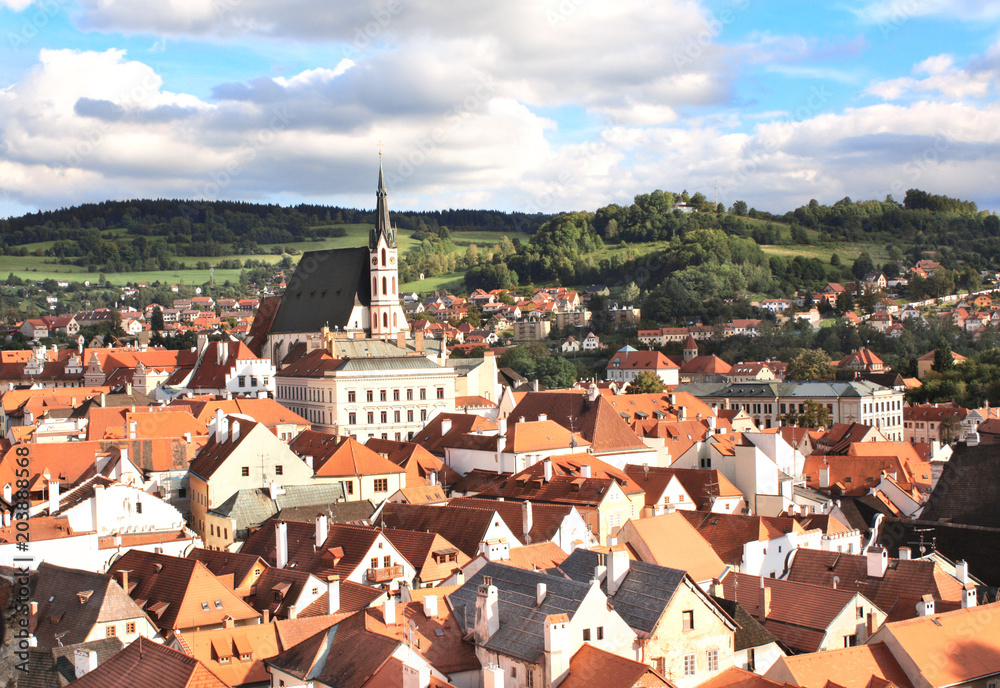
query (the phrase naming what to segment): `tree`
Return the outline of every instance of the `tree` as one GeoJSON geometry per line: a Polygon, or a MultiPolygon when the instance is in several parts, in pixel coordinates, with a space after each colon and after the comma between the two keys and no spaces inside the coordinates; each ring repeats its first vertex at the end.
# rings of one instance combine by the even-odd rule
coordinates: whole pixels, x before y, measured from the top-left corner
{"type": "Polygon", "coordinates": [[[822,349],[803,349],[789,361],[785,377],[789,380],[833,380],[836,376],[836,370],[831,364],[827,355],[822,349]]]}
{"type": "Polygon", "coordinates": [[[956,415],[951,415],[943,418],[939,424],[939,436],[942,443],[947,444],[951,444],[959,439],[961,431],[961,424],[956,415]]]}
{"type": "Polygon", "coordinates": [[[932,370],[943,373],[954,367],[954,360],[951,347],[947,340],[942,337],[939,341],[938,345],[934,352],[934,361],[932,366],[932,370]]]}
{"type": "Polygon", "coordinates": [[[843,314],[854,310],[855,306],[854,299],[849,291],[844,291],[839,294],[837,298],[836,308],[838,313],[843,314]]]}
{"type": "Polygon", "coordinates": [[[740,216],[746,216],[748,208],[746,202],[742,200],[738,200],[734,202],[732,210],[733,214],[740,216]]]}
{"type": "Polygon", "coordinates": [[[634,282],[631,281],[625,285],[621,293],[621,299],[626,304],[633,304],[637,302],[640,295],[639,287],[634,282]]]}
{"type": "Polygon", "coordinates": [[[661,378],[653,372],[643,371],[632,380],[627,389],[627,394],[641,394],[662,393],[664,390],[664,384],[661,378]]]}
{"type": "Polygon", "coordinates": [[[164,326],[164,321],[162,312],[159,306],[154,308],[151,317],[151,329],[155,332],[159,332],[163,330],[164,326]]]}
{"type": "Polygon", "coordinates": [[[814,400],[807,400],[805,403],[805,411],[798,417],[800,427],[812,428],[827,427],[830,425],[830,416],[829,411],[825,406],[814,400]]]}
{"type": "Polygon", "coordinates": [[[859,280],[863,278],[866,274],[870,274],[875,272],[875,267],[874,263],[867,252],[862,252],[854,262],[852,268],[852,274],[859,280]]]}

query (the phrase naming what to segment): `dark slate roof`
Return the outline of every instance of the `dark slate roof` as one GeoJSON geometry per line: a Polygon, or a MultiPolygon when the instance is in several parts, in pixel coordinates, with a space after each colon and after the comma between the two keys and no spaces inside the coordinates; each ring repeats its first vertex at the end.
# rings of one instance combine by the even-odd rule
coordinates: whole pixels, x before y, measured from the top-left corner
{"type": "Polygon", "coordinates": [[[990,587],[1000,586],[1000,528],[991,528],[921,519],[912,521],[901,521],[887,517],[880,528],[878,543],[888,549],[890,557],[896,557],[900,546],[910,547],[914,558],[934,550],[953,561],[966,560],[970,572],[990,587]]]}
{"type": "Polygon", "coordinates": [[[368,522],[375,510],[375,506],[369,499],[368,500],[354,501],[324,504],[319,507],[315,505],[295,506],[281,509],[276,516],[280,520],[314,522],[317,515],[321,512],[326,514],[330,523],[353,523],[368,522]]]}
{"type": "Polygon", "coordinates": [[[292,332],[315,332],[326,326],[344,328],[349,324],[349,319],[356,302],[366,307],[370,305],[371,289],[368,264],[369,250],[365,247],[347,248],[310,251],[303,254],[281,300],[270,329],[271,333],[292,332]]]}
{"type": "Polygon", "coordinates": [[[760,647],[772,643],[778,643],[777,639],[743,608],[739,603],[720,597],[712,596],[713,601],[717,603],[739,625],[734,638],[734,650],[738,652],[746,649],[760,647]]]}
{"type": "Polygon", "coordinates": [[[97,652],[98,667],[122,650],[123,644],[119,638],[113,637],[46,649],[36,648],[29,650],[28,671],[18,673],[17,684],[18,688],[61,688],[76,679],[75,668],[75,651],[78,649],[97,652]]]}
{"type": "Polygon", "coordinates": [[[1000,445],[983,444],[971,447],[960,443],[947,463],[921,515],[923,521],[945,521],[992,528],[1000,528],[1000,511],[996,508],[1000,500],[1000,445]]]}
{"type": "MultiPolygon", "coordinates": [[[[653,632],[664,610],[684,580],[686,573],[681,570],[664,567],[632,559],[629,563],[629,571],[616,592],[610,599],[615,610],[632,629],[648,633],[653,632]]],[[[578,547],[557,569],[574,580],[587,583],[593,579],[596,566],[601,565],[603,554],[578,547]]],[[[607,592],[607,577],[601,583],[602,591],[607,592]]]]}
{"type": "Polygon", "coordinates": [[[498,630],[484,645],[485,649],[514,657],[530,663],[538,663],[544,652],[544,621],[550,615],[565,614],[572,619],[590,588],[589,584],[568,579],[562,579],[539,572],[530,571],[493,562],[489,562],[473,577],[448,597],[456,618],[466,633],[474,631],[477,593],[485,575],[490,577],[498,591],[500,624],[498,630]],[[547,585],[547,593],[541,606],[536,603],[538,582],[547,585]]]}

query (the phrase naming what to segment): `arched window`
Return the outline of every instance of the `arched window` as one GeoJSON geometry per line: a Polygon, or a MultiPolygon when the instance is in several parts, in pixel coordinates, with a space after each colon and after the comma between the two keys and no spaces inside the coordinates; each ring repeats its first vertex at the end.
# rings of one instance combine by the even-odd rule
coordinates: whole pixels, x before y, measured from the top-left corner
{"type": "Polygon", "coordinates": [[[387,278],[383,276],[382,279],[382,294],[384,295],[388,293],[387,286],[387,278]]]}
{"type": "Polygon", "coordinates": [[[386,267],[387,263],[387,252],[385,248],[384,247],[381,251],[381,265],[386,267]]]}
{"type": "Polygon", "coordinates": [[[383,323],[383,327],[384,329],[388,329],[388,315],[387,313],[383,313],[382,317],[383,323]]]}
{"type": "Polygon", "coordinates": [[[398,327],[397,317],[397,314],[393,312],[392,320],[394,329],[398,327]]]}
{"type": "Polygon", "coordinates": [[[396,295],[397,294],[397,290],[396,277],[392,277],[392,295],[396,295]]]}
{"type": "Polygon", "coordinates": [[[377,277],[373,277],[372,288],[373,295],[377,295],[378,294],[378,290],[377,283],[378,285],[377,277]]]}

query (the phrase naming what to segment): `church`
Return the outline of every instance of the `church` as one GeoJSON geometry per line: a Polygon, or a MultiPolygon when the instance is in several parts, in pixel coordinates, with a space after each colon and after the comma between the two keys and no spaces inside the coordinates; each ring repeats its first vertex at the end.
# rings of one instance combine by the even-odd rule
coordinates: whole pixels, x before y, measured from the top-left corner
{"type": "Polygon", "coordinates": [[[327,331],[339,338],[399,341],[401,332],[405,337],[409,330],[404,312],[400,304],[398,272],[399,260],[396,229],[390,223],[386,187],[380,158],[375,225],[370,232],[368,246],[311,251],[304,253],[282,296],[265,299],[256,315],[249,339],[250,348],[279,366],[297,344],[308,343],[305,349],[326,348],[318,339],[320,332],[327,331]]]}

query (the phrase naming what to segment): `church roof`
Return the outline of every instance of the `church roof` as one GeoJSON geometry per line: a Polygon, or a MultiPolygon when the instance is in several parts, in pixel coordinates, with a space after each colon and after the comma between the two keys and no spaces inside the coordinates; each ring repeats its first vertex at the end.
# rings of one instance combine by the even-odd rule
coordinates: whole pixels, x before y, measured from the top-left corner
{"type": "Polygon", "coordinates": [[[371,305],[371,290],[368,264],[369,250],[363,247],[310,251],[303,254],[282,298],[270,329],[270,333],[295,332],[315,332],[326,326],[332,328],[346,328],[356,303],[366,307],[371,305]]]}

